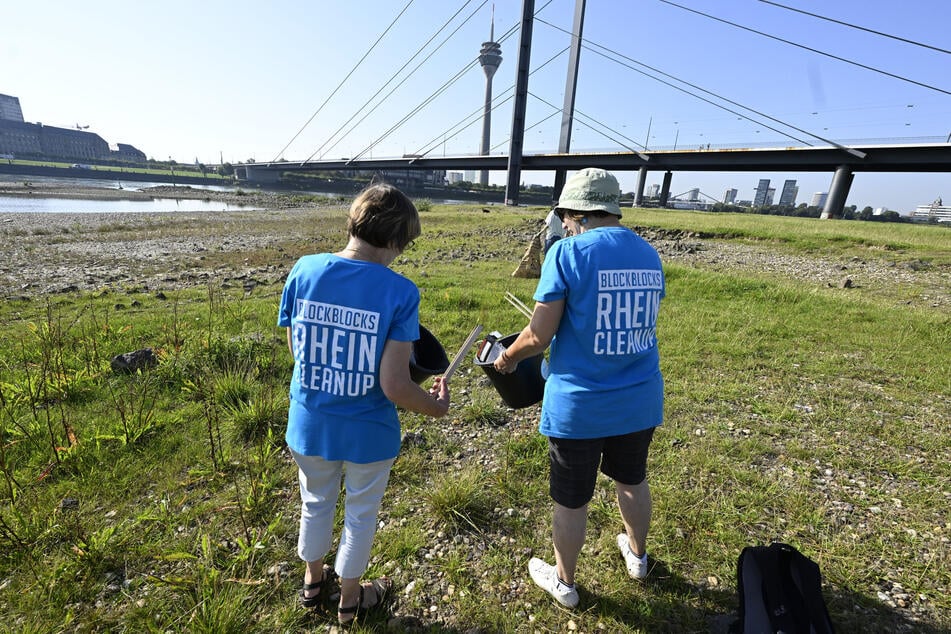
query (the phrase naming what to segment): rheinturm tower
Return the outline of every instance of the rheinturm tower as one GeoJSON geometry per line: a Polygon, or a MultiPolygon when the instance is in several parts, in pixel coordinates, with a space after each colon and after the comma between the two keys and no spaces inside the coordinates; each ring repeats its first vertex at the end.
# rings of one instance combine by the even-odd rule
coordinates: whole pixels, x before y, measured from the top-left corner
{"type": "MultiPolygon", "coordinates": [[[[492,87],[493,77],[502,60],[500,44],[494,41],[494,4],[493,6],[489,41],[483,42],[480,52],[479,60],[486,78],[482,141],[480,151],[480,155],[488,155],[490,146],[492,87]]],[[[488,185],[488,170],[482,170],[480,174],[480,185],[488,185]]]]}

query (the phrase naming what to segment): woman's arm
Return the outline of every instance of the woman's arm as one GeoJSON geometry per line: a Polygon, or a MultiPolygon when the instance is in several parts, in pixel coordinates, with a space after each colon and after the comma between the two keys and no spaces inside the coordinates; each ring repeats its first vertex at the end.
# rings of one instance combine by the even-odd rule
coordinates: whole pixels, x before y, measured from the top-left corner
{"type": "Polygon", "coordinates": [[[450,397],[448,386],[441,378],[437,378],[432,393],[428,393],[411,380],[409,368],[413,342],[387,340],[383,352],[380,370],[381,387],[386,397],[399,407],[438,418],[443,416],[449,411],[450,397]]]}
{"type": "Polygon", "coordinates": [[[497,358],[494,364],[495,369],[504,374],[512,373],[520,360],[533,356],[542,352],[547,348],[558,329],[564,310],[564,299],[551,302],[536,302],[530,322],[521,332],[514,342],[497,358]]]}

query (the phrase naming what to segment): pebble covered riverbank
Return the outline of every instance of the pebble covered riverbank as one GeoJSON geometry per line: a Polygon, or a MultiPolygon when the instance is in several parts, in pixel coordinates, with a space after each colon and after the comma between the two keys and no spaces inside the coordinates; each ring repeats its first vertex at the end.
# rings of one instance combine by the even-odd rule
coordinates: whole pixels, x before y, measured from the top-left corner
{"type": "MultiPolygon", "coordinates": [[[[269,192],[225,192],[166,186],[151,188],[133,195],[161,198],[199,198],[257,207],[261,210],[195,213],[9,213],[0,208],[0,248],[5,255],[0,264],[0,298],[22,298],[78,290],[92,291],[110,285],[141,286],[159,290],[207,284],[211,280],[225,281],[236,276],[262,276],[270,280],[283,277],[292,263],[281,252],[282,244],[299,232],[301,225],[321,213],[342,213],[342,204],[303,203],[293,196],[269,192]],[[273,248],[271,262],[255,264],[239,256],[273,248]]],[[[640,231],[658,250],[665,261],[721,271],[733,270],[791,278],[816,286],[875,292],[915,284],[926,290],[904,302],[932,308],[951,306],[951,282],[947,273],[922,262],[901,262],[878,259],[811,257],[783,253],[770,246],[706,239],[690,233],[645,229],[640,231]]],[[[0,185],[0,194],[107,200],[127,199],[132,191],[56,186],[25,186],[19,183],[0,185]]],[[[532,235],[526,231],[523,243],[532,235]]]]}
{"type": "MultiPolygon", "coordinates": [[[[0,301],[34,300],[62,293],[133,289],[150,293],[209,285],[243,287],[251,293],[258,284],[278,289],[299,253],[339,248],[344,244],[345,203],[332,201],[309,201],[283,194],[218,192],[161,186],[142,194],[162,198],[199,197],[260,207],[254,211],[191,213],[14,213],[0,209],[0,301]],[[319,223],[323,236],[315,238],[314,223],[319,223]]],[[[665,264],[796,281],[799,286],[837,293],[857,293],[875,300],[876,305],[899,305],[938,311],[951,307],[951,282],[948,271],[924,262],[783,252],[774,245],[712,238],[687,232],[636,228],[659,251],[665,264]]],[[[458,617],[451,599],[457,588],[445,577],[439,563],[454,558],[474,566],[492,550],[495,533],[464,532],[453,534],[432,528],[407,567],[393,573],[400,581],[390,626],[393,631],[420,631],[431,623],[455,623],[458,617]],[[413,611],[404,605],[426,606],[413,611]]],[[[432,423],[426,434],[408,433],[405,446],[424,446],[428,438],[438,437],[455,452],[445,458],[447,470],[474,464],[488,474],[505,469],[502,448],[514,432],[534,433],[539,409],[535,406],[507,413],[507,424],[476,429],[447,420],[432,423]]],[[[829,521],[836,527],[876,525],[888,506],[857,506],[849,502],[876,485],[885,499],[898,499],[900,491],[896,478],[849,472],[816,462],[812,475],[815,485],[829,501],[829,521]]],[[[536,226],[528,215],[503,229],[484,230],[473,244],[446,246],[435,255],[412,259],[410,278],[448,259],[469,261],[510,257],[513,270],[536,226]]],[[[927,595],[897,581],[903,577],[891,569],[881,571],[875,597],[912,627],[933,617],[934,607],[927,595]]],[[[524,574],[500,584],[481,576],[476,587],[522,615],[530,629],[529,602],[538,600],[538,592],[524,574]]],[[[121,199],[129,192],[92,189],[46,188],[29,195],[20,189],[18,195],[57,196],[67,199],[121,199]]],[[[379,519],[383,524],[407,522],[392,510],[401,504],[412,513],[415,492],[394,490],[379,519]]],[[[488,380],[472,367],[462,370],[469,382],[460,381],[453,395],[454,408],[473,404],[467,385],[487,386],[488,380]]],[[[947,550],[946,523],[922,538],[940,567],[947,550]]],[[[947,397],[938,394],[931,410],[918,415],[931,426],[947,421],[947,397]]],[[[503,504],[490,508],[493,516],[536,521],[527,509],[503,504]]],[[[763,462],[763,481],[780,482],[789,475],[783,462],[763,462]]],[[[266,570],[269,576],[298,579],[298,562],[283,561],[266,570]]],[[[743,416],[758,417],[758,412],[738,413],[723,434],[749,435],[743,416]]],[[[927,463],[935,458],[912,446],[901,456],[906,464],[927,463]]],[[[706,574],[697,587],[723,589],[726,580],[706,574]]],[[[144,605],[153,578],[144,578],[134,599],[144,605]]],[[[689,422],[696,437],[708,433],[706,421],[689,422]]],[[[296,504],[296,487],[286,487],[287,508],[296,504]]],[[[940,578],[932,596],[946,596],[950,590],[940,578]]],[[[791,406],[810,414],[814,405],[796,402],[791,406]]],[[[519,548],[514,554],[525,559],[535,553],[519,548]]],[[[723,621],[712,622],[710,631],[724,631],[723,621]]],[[[824,442],[818,434],[802,444],[824,442]]],[[[636,223],[636,212],[624,220],[636,223]]]]}

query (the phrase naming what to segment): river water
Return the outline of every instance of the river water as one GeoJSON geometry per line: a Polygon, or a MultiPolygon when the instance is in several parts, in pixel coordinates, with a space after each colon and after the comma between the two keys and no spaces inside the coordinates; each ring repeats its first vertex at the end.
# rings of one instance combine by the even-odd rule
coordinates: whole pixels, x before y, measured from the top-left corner
{"type": "MultiPolygon", "coordinates": [[[[208,200],[157,198],[149,200],[97,200],[39,196],[35,197],[5,196],[0,195],[0,213],[113,213],[158,212],[205,212],[255,210],[260,208],[250,205],[240,205],[208,200]]],[[[26,179],[9,175],[0,175],[0,183],[22,183],[25,179],[32,183],[64,187],[84,187],[114,191],[118,190],[136,192],[152,187],[171,185],[164,182],[137,182],[105,181],[100,179],[62,178],[36,176],[26,179]]],[[[192,189],[202,189],[212,191],[235,191],[237,187],[192,185],[192,189]]]]}
{"type": "MultiPolygon", "coordinates": [[[[113,213],[146,212],[203,212],[256,210],[261,208],[251,205],[240,205],[216,201],[187,199],[157,198],[150,200],[96,200],[55,197],[25,197],[0,195],[0,213],[38,212],[43,213],[113,213]]],[[[26,177],[0,173],[0,184],[18,184],[28,181],[32,183],[63,187],[82,187],[114,191],[118,190],[136,192],[152,187],[173,185],[169,182],[128,182],[93,179],[34,176],[26,177]]],[[[201,185],[188,185],[191,189],[214,191],[238,191],[241,186],[201,185]]],[[[308,190],[300,193],[338,197],[339,193],[308,190]]],[[[458,204],[464,201],[447,199],[433,199],[433,203],[458,204]]],[[[263,186],[260,191],[288,192],[280,189],[271,190],[263,186]]]]}
{"type": "Polygon", "coordinates": [[[0,214],[9,213],[105,213],[182,212],[206,212],[252,210],[260,209],[260,207],[229,204],[217,201],[157,198],[149,200],[98,200],[55,198],[32,198],[0,196],[0,214]]]}

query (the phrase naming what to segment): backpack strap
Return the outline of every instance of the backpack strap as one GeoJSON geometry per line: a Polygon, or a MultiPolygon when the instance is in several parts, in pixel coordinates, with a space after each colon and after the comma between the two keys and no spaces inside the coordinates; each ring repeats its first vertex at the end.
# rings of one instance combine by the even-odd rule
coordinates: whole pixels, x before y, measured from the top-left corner
{"type": "Polygon", "coordinates": [[[835,634],[821,590],[822,581],[819,566],[810,559],[791,546],[787,546],[788,552],[788,567],[792,581],[798,586],[812,630],[816,634],[835,634]]]}
{"type": "Polygon", "coordinates": [[[808,624],[803,628],[798,617],[804,609],[799,591],[792,582],[788,569],[788,552],[783,548],[786,544],[774,543],[760,552],[761,567],[763,571],[762,588],[765,605],[773,632],[783,632],[788,633],[808,631],[808,624]]]}

